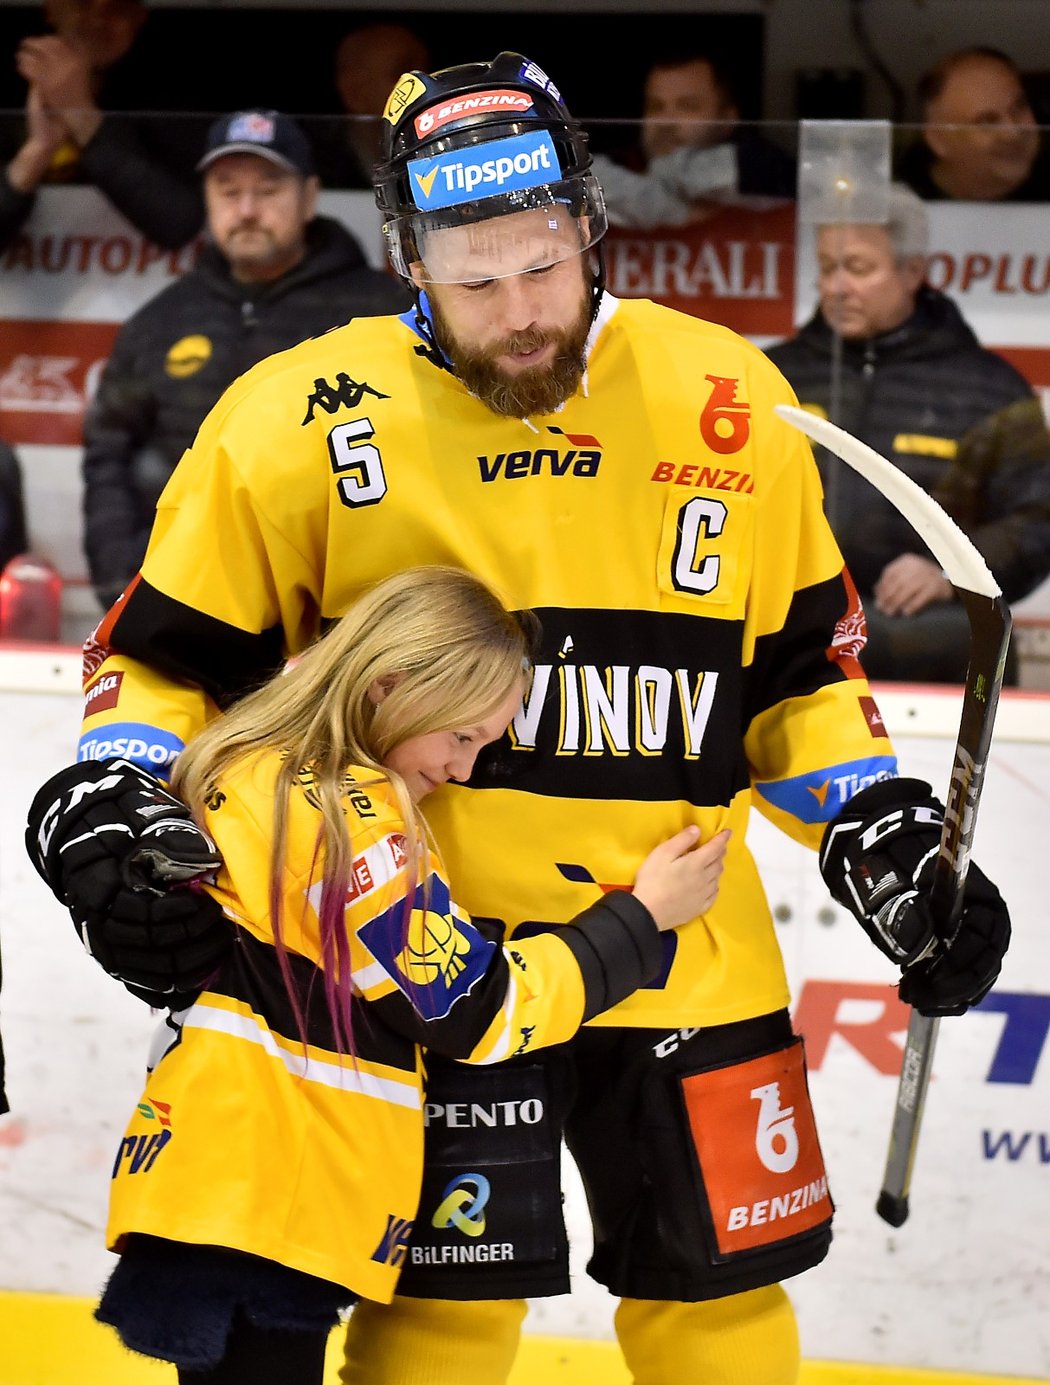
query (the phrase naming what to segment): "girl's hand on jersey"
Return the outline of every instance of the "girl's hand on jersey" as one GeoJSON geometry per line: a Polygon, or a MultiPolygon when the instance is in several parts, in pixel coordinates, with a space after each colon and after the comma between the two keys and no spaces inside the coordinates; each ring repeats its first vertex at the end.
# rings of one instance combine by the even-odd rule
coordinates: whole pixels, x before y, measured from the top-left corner
{"type": "Polygon", "coordinates": [[[726,852],[731,833],[727,828],[703,844],[697,845],[701,830],[694,825],[684,829],[655,848],[641,865],[635,880],[634,895],[648,908],[660,930],[665,931],[685,923],[710,909],[716,900],[726,852]]]}

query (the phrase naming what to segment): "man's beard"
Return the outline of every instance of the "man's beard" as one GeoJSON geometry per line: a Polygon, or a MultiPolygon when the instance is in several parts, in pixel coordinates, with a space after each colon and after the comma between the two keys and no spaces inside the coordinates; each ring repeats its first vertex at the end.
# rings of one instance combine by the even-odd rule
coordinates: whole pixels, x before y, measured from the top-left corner
{"type": "Polygon", "coordinates": [[[567,328],[546,330],[536,327],[511,334],[482,350],[473,350],[456,339],[432,297],[430,307],[435,340],[463,384],[492,411],[500,415],[518,418],[549,414],[565,403],[576,391],[585,370],[585,349],[592,317],[589,293],[585,298],[577,317],[567,328]],[[542,348],[549,343],[556,344],[555,354],[548,363],[527,368],[515,374],[507,373],[494,362],[502,354],[526,352],[542,348]]]}

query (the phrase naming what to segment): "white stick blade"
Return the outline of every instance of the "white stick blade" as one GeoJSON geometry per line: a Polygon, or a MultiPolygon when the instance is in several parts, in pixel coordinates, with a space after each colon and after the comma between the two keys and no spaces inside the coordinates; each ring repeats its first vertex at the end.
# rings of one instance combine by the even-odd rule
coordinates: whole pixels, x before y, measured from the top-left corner
{"type": "Polygon", "coordinates": [[[935,500],[891,462],[869,446],[829,421],[800,408],[779,403],[774,410],[781,418],[836,455],[861,474],[903,514],[933,553],[952,585],[991,598],[999,596],[1001,591],[978,549],[935,500]]]}

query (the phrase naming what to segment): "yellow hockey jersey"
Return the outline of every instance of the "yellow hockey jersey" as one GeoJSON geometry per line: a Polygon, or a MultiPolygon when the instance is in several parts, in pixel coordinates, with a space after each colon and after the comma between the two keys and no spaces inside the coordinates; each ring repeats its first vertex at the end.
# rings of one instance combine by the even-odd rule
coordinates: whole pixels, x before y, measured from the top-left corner
{"type": "Polygon", "coordinates": [[[130,1232],[243,1250],[344,1285],[358,1295],[389,1301],[417,1209],[423,1158],[422,1074],[418,1042],[482,1064],[572,1037],[585,1013],[585,982],[568,940],[575,928],[504,947],[453,902],[441,863],[433,853],[419,875],[409,914],[404,825],[388,782],[350,769],[345,805],[354,856],[345,912],[354,987],[352,1056],[338,1051],[325,1001],[318,913],[322,870],[315,851],[320,818],[306,773],[291,794],[281,927],[307,1040],[306,1048],[280,969],[269,909],[270,850],[276,755],[247,760],[221,781],[207,822],[225,862],[212,891],[237,924],[236,945],[215,979],[176,1023],[177,1038],[155,1065],[118,1150],[114,1165],[107,1239],[115,1250],[130,1232]]]}
{"type": "Polygon", "coordinates": [[[639,300],[620,303],[606,295],[593,332],[584,387],[557,413],[524,421],[496,416],[426,355],[409,319],[363,319],[267,360],[236,382],[211,413],[163,494],[143,572],[89,644],[82,758],[127,755],[160,773],[200,722],[303,646],[368,584],[410,564],[462,564],[543,620],[544,642],[531,692],[507,739],[479,765],[469,786],[446,786],[426,805],[458,896],[473,915],[504,921],[519,937],[558,925],[611,887],[629,884],[648,850],[687,822],[734,830],[718,902],[708,915],[665,937],[665,964],[657,980],[596,1022],[650,1026],[709,1025],[744,1019],[787,1004],[786,980],[768,906],[744,837],[751,804],[796,838],[815,847],[826,823],[860,786],[896,773],[896,759],[855,657],[863,642],[863,616],[822,510],[821,487],[808,443],[772,411],[795,398],[781,375],[757,349],[727,329],[639,300]]]}

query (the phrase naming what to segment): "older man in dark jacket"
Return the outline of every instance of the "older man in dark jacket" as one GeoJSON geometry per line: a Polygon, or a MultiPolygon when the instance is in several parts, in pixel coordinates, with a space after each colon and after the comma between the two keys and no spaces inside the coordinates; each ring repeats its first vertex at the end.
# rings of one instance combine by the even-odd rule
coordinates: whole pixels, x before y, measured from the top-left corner
{"type": "Polygon", "coordinates": [[[358,244],[338,222],[314,215],[318,187],[308,140],[292,119],[274,112],[250,111],[224,118],[213,125],[201,163],[210,237],[196,268],[136,312],[121,329],[84,424],[85,545],[92,582],[102,606],[110,605],[142,562],[159,493],[206,414],[234,378],[265,357],[358,316],[399,312],[409,304],[393,277],[368,267],[358,244]]]}
{"type": "MultiPolygon", "coordinates": [[[[789,379],[803,406],[829,417],[891,460],[940,502],[974,541],[1010,602],[1026,596],[1050,573],[1050,440],[1040,405],[1029,383],[1006,360],[981,346],[952,300],[924,283],[928,235],[925,206],[909,189],[893,184],[887,224],[823,226],[818,231],[820,309],[795,337],[767,352],[789,379]]],[[[823,458],[828,514],[865,608],[870,640],[862,661],[870,678],[952,682],[964,679],[968,652],[968,621],[941,569],[913,529],[892,505],[851,469],[823,458]]]]}

